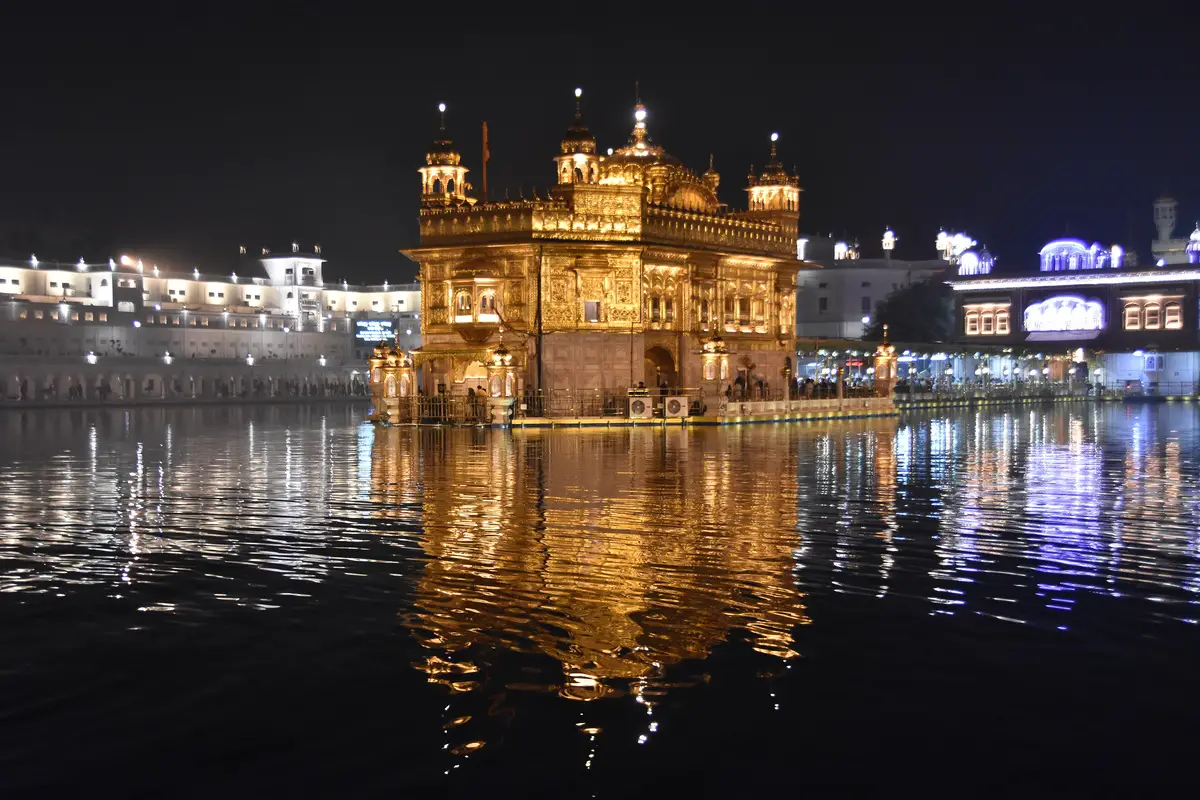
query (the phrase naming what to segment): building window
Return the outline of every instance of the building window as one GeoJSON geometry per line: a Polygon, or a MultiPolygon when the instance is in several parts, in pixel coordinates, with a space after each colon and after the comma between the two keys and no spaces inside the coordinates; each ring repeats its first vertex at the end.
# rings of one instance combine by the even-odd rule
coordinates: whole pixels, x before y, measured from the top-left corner
{"type": "Polygon", "coordinates": [[[871,286],[871,283],[868,281],[864,281],[860,284],[862,288],[867,288],[871,286]]]}
{"type": "Polygon", "coordinates": [[[160,325],[161,324],[167,324],[168,320],[167,316],[165,315],[160,315],[158,320],[160,325]]]}
{"type": "Polygon", "coordinates": [[[701,324],[707,324],[709,320],[709,305],[707,299],[700,299],[699,320],[701,324]]]}
{"type": "Polygon", "coordinates": [[[584,301],[584,316],[585,322],[594,323],[600,322],[600,303],[597,301],[584,301]]]}
{"type": "Polygon", "coordinates": [[[663,300],[664,312],[663,310],[664,321],[669,323],[674,321],[674,315],[673,300],[669,298],[663,300]]]}
{"type": "Polygon", "coordinates": [[[828,298],[824,296],[818,297],[818,312],[823,314],[828,312],[828,298]]]}
{"type": "Polygon", "coordinates": [[[25,309],[23,309],[19,312],[18,317],[20,319],[28,319],[28,311],[25,309]]]}
{"type": "Polygon", "coordinates": [[[964,328],[965,334],[970,336],[981,335],[1006,335],[1010,333],[1010,303],[983,303],[964,306],[964,328]]]}
{"type": "Polygon", "coordinates": [[[107,322],[108,320],[106,312],[101,312],[98,316],[98,321],[103,322],[107,322]]]}
{"type": "Polygon", "coordinates": [[[868,296],[863,296],[861,299],[861,311],[865,314],[869,313],[872,309],[871,298],[868,296]]]}
{"type": "Polygon", "coordinates": [[[84,321],[91,322],[94,317],[93,312],[85,312],[84,321]]]}
{"type": "Polygon", "coordinates": [[[135,311],[134,303],[130,301],[122,301],[118,303],[117,308],[118,312],[125,313],[134,313],[135,311]]]}
{"type": "Polygon", "coordinates": [[[71,313],[71,318],[74,322],[79,320],[79,312],[75,311],[71,313]]]}
{"type": "Polygon", "coordinates": [[[1141,306],[1132,303],[1125,306],[1124,313],[1124,328],[1127,330],[1137,330],[1141,328],[1141,306]]]}
{"type": "Polygon", "coordinates": [[[1143,328],[1147,330],[1158,330],[1161,326],[1161,321],[1160,317],[1161,307],[1156,303],[1148,303],[1144,306],[1143,313],[1143,328]]]}
{"type": "Polygon", "coordinates": [[[51,320],[58,320],[59,316],[57,310],[51,310],[50,315],[51,320]]]}
{"type": "Polygon", "coordinates": [[[822,289],[827,288],[828,285],[827,282],[819,282],[818,284],[818,288],[822,289]]]}
{"type": "Polygon", "coordinates": [[[485,313],[492,314],[496,313],[495,304],[495,297],[494,293],[489,291],[482,294],[480,298],[480,313],[485,313]]]}
{"type": "Polygon", "coordinates": [[[650,298],[650,312],[651,322],[661,322],[661,317],[660,300],[656,297],[650,298]]]}
{"type": "MultiPolygon", "coordinates": [[[[470,294],[465,291],[459,291],[455,296],[455,307],[456,315],[469,315],[472,310],[472,302],[470,294]]],[[[374,299],[373,305],[378,305],[379,301],[374,299]]]]}
{"type": "Polygon", "coordinates": [[[1177,330],[1182,328],[1182,305],[1178,302],[1168,302],[1164,307],[1164,328],[1170,330],[1177,330]]]}

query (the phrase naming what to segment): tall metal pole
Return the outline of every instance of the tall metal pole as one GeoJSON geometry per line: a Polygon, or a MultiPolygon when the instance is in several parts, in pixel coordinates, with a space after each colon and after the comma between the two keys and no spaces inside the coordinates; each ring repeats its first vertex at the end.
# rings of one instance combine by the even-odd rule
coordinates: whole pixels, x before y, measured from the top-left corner
{"type": "Polygon", "coordinates": [[[488,201],[487,167],[490,155],[488,145],[488,131],[487,122],[483,120],[482,125],[482,200],[485,205],[488,201]]]}

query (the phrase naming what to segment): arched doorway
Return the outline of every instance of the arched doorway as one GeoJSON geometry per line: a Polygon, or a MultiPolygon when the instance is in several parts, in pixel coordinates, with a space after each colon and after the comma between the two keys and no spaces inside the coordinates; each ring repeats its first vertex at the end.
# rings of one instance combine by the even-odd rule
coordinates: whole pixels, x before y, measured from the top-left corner
{"type": "Polygon", "coordinates": [[[652,387],[665,384],[669,387],[678,386],[678,379],[674,359],[671,353],[661,346],[655,346],[645,350],[645,382],[648,387],[652,387]]]}
{"type": "Polygon", "coordinates": [[[473,361],[465,368],[462,392],[465,394],[467,390],[474,389],[478,390],[482,387],[487,387],[487,371],[485,365],[477,361],[473,361]]]}

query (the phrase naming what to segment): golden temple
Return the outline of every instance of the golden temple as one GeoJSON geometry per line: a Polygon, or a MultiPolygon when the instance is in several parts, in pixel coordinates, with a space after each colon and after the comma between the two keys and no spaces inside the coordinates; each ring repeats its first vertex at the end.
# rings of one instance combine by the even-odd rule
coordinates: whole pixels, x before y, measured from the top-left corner
{"type": "Polygon", "coordinates": [[[711,165],[702,175],[688,169],[649,137],[646,108],[639,100],[627,145],[601,154],[583,119],[576,90],[576,115],[554,154],[556,184],[546,198],[494,201],[474,198],[462,157],[443,124],[421,167],[420,247],[403,251],[420,266],[422,347],[413,354],[422,392],[464,394],[484,382],[496,347],[511,348],[516,393],[559,390],[625,390],[643,381],[647,386],[698,387],[706,376],[710,381],[782,384],[792,368],[790,356],[794,331],[800,185],[778,160],[774,134],[766,167],[748,176],[746,210],[731,210],[717,198],[720,176],[711,165]],[[716,336],[732,356],[719,375],[702,375],[702,347],[716,336]]]}

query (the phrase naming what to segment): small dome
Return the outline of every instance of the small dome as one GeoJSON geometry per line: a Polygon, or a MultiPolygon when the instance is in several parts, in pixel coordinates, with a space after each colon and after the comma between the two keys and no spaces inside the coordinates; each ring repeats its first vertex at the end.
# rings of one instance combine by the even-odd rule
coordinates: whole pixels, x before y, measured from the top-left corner
{"type": "Polygon", "coordinates": [[[458,166],[461,161],[461,156],[454,147],[453,143],[445,129],[441,129],[439,137],[432,142],[426,154],[426,164],[432,166],[458,166]]]}
{"type": "Polygon", "coordinates": [[[1196,229],[1189,235],[1189,240],[1193,242],[1200,242],[1200,223],[1197,223],[1196,229]]]}
{"type": "Polygon", "coordinates": [[[585,125],[577,118],[576,124],[570,127],[565,134],[561,142],[561,150],[562,154],[581,153],[592,154],[596,153],[596,140],[585,125]]]}

